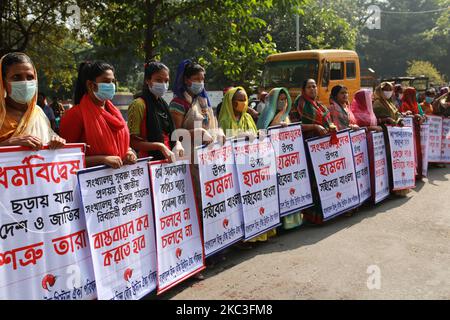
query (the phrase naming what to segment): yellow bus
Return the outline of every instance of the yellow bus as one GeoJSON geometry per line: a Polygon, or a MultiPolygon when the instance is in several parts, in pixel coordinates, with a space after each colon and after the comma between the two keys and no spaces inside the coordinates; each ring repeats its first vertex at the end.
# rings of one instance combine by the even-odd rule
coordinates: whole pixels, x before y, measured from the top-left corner
{"type": "Polygon", "coordinates": [[[309,50],[305,51],[296,51],[270,55],[266,60],[264,68],[262,83],[262,89],[266,91],[276,87],[287,87],[293,100],[300,94],[303,81],[310,78],[315,79],[318,86],[318,100],[325,105],[329,105],[329,97],[332,89],[335,85],[340,84],[346,86],[349,92],[349,100],[351,101],[355,92],[360,89],[360,68],[359,57],[355,51],[343,50],[309,50]]]}

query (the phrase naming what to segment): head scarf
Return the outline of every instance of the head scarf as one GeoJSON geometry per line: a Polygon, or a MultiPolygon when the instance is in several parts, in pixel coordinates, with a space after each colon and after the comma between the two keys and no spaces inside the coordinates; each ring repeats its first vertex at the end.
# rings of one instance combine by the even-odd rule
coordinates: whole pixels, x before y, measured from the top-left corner
{"type": "Polygon", "coordinates": [[[286,122],[286,120],[289,120],[289,115],[291,108],[292,101],[289,93],[286,88],[275,88],[271,90],[266,99],[266,105],[262,113],[258,118],[257,127],[259,129],[267,129],[274,120],[277,125],[282,122],[286,122]],[[287,97],[287,107],[277,113],[277,106],[279,97],[281,93],[285,93],[287,97]]]}
{"type": "Polygon", "coordinates": [[[411,111],[414,115],[419,114],[419,109],[418,104],[416,98],[416,89],[412,87],[409,87],[404,90],[404,94],[402,100],[402,104],[400,108],[400,112],[404,112],[411,111]]]}
{"type": "MultiPolygon", "coordinates": [[[[12,135],[12,137],[27,135],[32,135],[41,139],[44,144],[48,143],[52,137],[55,134],[51,128],[49,121],[42,109],[37,106],[38,89],[31,101],[28,103],[28,107],[25,113],[22,117],[15,131],[12,135]]],[[[4,86],[4,80],[1,71],[3,64],[3,60],[6,55],[4,55],[0,60],[0,132],[4,122],[7,110],[5,94],[6,96],[6,89],[4,86]]],[[[34,74],[37,82],[37,72],[33,65],[34,74]]]]}
{"type": "MultiPolygon", "coordinates": [[[[173,93],[174,91],[174,96],[183,99],[185,99],[187,92],[187,88],[185,84],[184,77],[186,66],[191,63],[193,62],[187,58],[178,65],[175,82],[173,93]]],[[[208,107],[212,107],[206,90],[205,87],[202,92],[197,96],[199,96],[206,100],[207,104],[208,107]]]]}
{"type": "Polygon", "coordinates": [[[257,129],[253,119],[250,114],[247,113],[248,107],[248,97],[246,93],[244,88],[240,87],[234,87],[225,94],[219,116],[219,125],[225,132],[229,136],[235,136],[241,131],[251,131],[255,133],[257,132],[257,129]],[[234,114],[233,105],[232,101],[234,96],[238,90],[243,91],[246,95],[246,105],[243,111],[239,120],[237,120],[234,114]]]}
{"type": "Polygon", "coordinates": [[[361,89],[355,93],[353,100],[351,104],[350,108],[355,118],[357,125],[361,127],[373,126],[377,126],[377,119],[373,111],[372,100],[372,92],[366,89],[361,89]]]}
{"type": "Polygon", "coordinates": [[[384,96],[382,88],[386,86],[390,86],[392,92],[394,88],[391,82],[383,82],[375,89],[374,96],[375,101],[374,106],[374,111],[379,118],[381,115],[391,117],[394,121],[398,121],[400,117],[400,114],[391,99],[388,99],[384,96]]]}

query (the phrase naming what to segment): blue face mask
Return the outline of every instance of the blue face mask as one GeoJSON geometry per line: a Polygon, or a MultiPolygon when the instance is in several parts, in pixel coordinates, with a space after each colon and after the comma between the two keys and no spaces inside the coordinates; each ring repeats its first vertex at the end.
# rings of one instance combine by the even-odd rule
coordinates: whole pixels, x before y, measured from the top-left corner
{"type": "Polygon", "coordinates": [[[99,99],[101,101],[112,100],[115,94],[115,84],[113,83],[98,83],[98,90],[96,93],[94,90],[94,94],[98,100],[99,99]]]}
{"type": "Polygon", "coordinates": [[[430,104],[432,103],[434,99],[431,97],[427,97],[426,96],[425,101],[430,104]]]}
{"type": "Polygon", "coordinates": [[[33,98],[36,93],[37,89],[37,82],[36,80],[33,80],[29,81],[18,81],[10,82],[11,88],[11,94],[9,95],[11,99],[18,103],[22,104],[26,104],[30,102],[33,98]]]}
{"type": "Polygon", "coordinates": [[[164,95],[168,90],[168,83],[162,83],[156,82],[151,86],[149,85],[148,87],[151,93],[155,95],[155,96],[159,98],[164,96],[164,95]]]}
{"type": "Polygon", "coordinates": [[[189,87],[188,88],[191,93],[195,95],[197,95],[201,93],[204,89],[204,82],[192,82],[192,85],[189,87]]]}

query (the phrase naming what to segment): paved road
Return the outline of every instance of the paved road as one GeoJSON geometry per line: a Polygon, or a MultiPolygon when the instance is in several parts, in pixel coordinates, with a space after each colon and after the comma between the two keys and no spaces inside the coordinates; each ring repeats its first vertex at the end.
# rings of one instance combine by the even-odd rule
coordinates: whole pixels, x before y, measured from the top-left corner
{"type": "Polygon", "coordinates": [[[415,190],[405,198],[389,199],[378,205],[364,208],[351,217],[339,217],[323,226],[303,226],[299,229],[281,234],[269,243],[259,245],[251,251],[240,251],[233,249],[226,253],[226,259],[206,271],[207,280],[199,282],[189,280],[157,299],[450,299],[450,167],[431,169],[429,178],[418,184],[415,190]],[[367,288],[368,279],[372,289],[367,288]]]}

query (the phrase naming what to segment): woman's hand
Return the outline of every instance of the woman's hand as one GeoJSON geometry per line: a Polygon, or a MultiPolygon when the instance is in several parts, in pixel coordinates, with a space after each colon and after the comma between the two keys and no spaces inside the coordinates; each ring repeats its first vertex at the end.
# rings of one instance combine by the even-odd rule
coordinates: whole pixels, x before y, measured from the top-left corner
{"type": "Polygon", "coordinates": [[[51,149],[59,149],[64,147],[66,143],[66,140],[56,135],[53,135],[51,139],[48,144],[50,150],[51,149]]]}
{"type": "Polygon", "coordinates": [[[161,152],[166,159],[170,163],[176,162],[176,158],[174,152],[173,152],[163,144],[161,144],[160,152],[161,152]]]}
{"type": "Polygon", "coordinates": [[[184,157],[184,151],[185,151],[180,141],[177,141],[176,144],[172,150],[172,151],[175,155],[176,159],[179,159],[184,157]]]}
{"type": "Polygon", "coordinates": [[[117,169],[123,166],[123,163],[121,158],[117,156],[106,156],[103,162],[104,164],[109,166],[114,169],[117,169]]]}
{"type": "Polygon", "coordinates": [[[287,122],[281,122],[280,124],[282,128],[284,128],[288,126],[287,122]]]}
{"type": "Polygon", "coordinates": [[[41,149],[43,145],[41,140],[37,137],[30,135],[26,135],[24,136],[12,137],[6,141],[8,142],[3,145],[14,146],[19,146],[28,147],[36,151],[41,149]]]}
{"type": "Polygon", "coordinates": [[[125,164],[135,164],[137,161],[137,156],[135,152],[131,149],[129,149],[125,157],[124,165],[125,164]]]}
{"type": "Polygon", "coordinates": [[[323,126],[319,125],[315,125],[315,131],[319,136],[323,136],[327,134],[328,132],[323,126]]]}
{"type": "Polygon", "coordinates": [[[214,140],[210,133],[207,130],[203,129],[202,130],[202,142],[207,145],[208,145],[213,142],[214,142],[214,140]]]}
{"type": "Polygon", "coordinates": [[[355,131],[360,129],[361,128],[357,125],[352,124],[352,125],[349,126],[351,130],[355,130],[355,131]]]}

